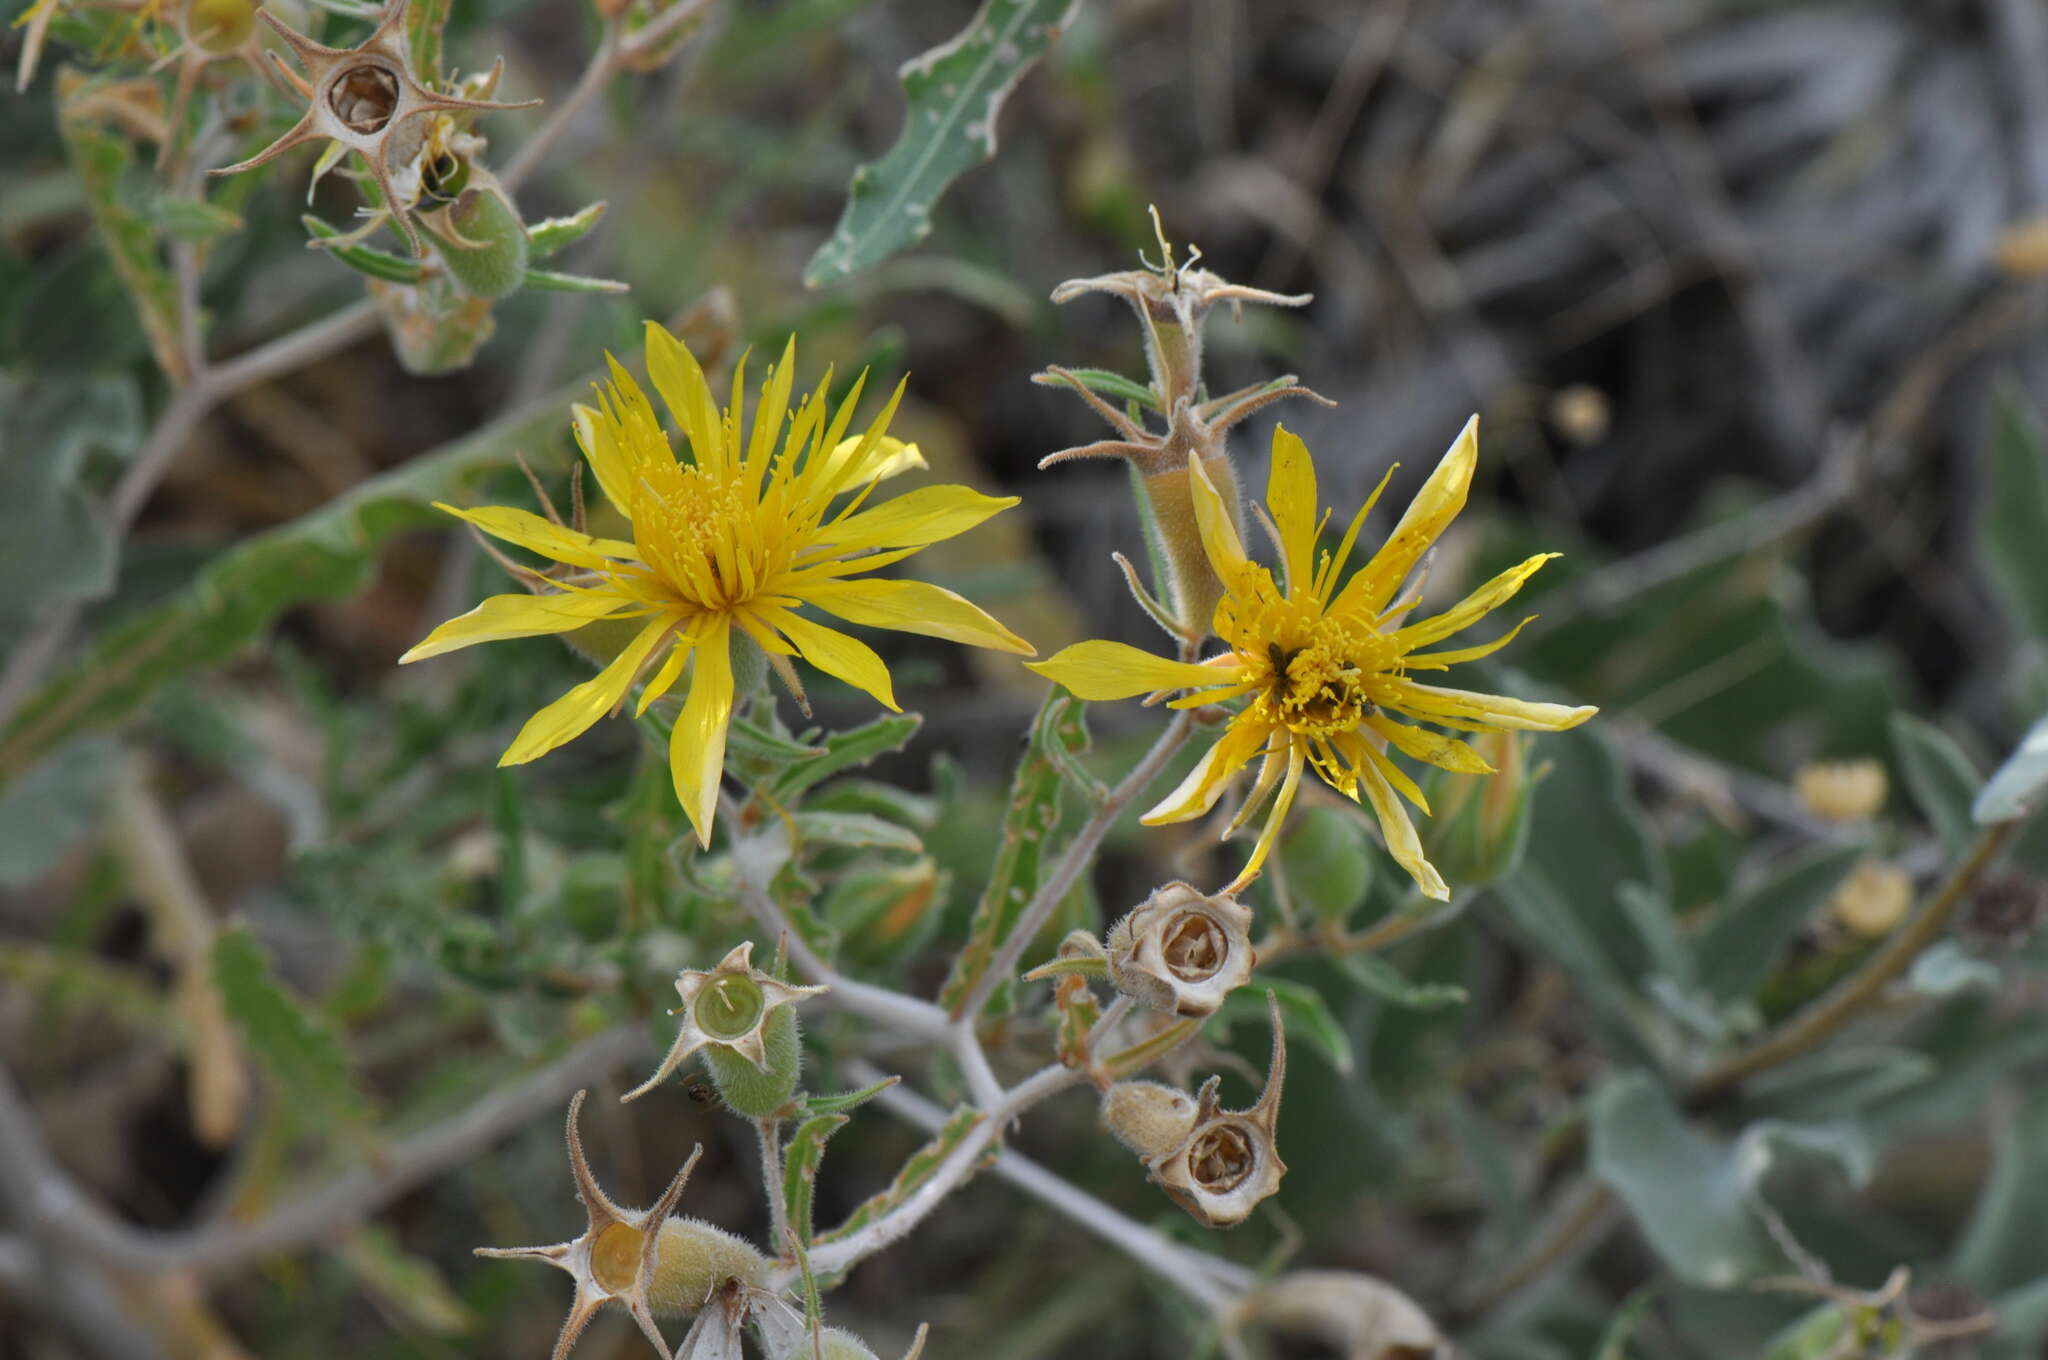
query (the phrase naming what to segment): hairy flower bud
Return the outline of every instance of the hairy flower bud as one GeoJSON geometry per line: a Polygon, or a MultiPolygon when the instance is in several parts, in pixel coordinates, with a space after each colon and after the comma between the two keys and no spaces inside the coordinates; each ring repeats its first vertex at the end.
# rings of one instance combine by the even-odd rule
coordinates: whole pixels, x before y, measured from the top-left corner
{"type": "Polygon", "coordinates": [[[1185,882],[1165,884],[1113,926],[1105,939],[1111,981],[1118,990],[1152,1009],[1189,1017],[1212,1015],[1228,993],[1248,980],[1256,960],[1248,934],[1253,912],[1233,897],[1204,895],[1185,882]]]}
{"type": "Polygon", "coordinates": [[[421,215],[421,226],[436,248],[444,268],[467,293],[496,300],[518,290],[524,282],[529,253],[529,234],[515,206],[493,177],[479,167],[470,169],[468,187],[462,188],[452,203],[430,214],[421,215]]]}
{"type": "Polygon", "coordinates": [[[699,1312],[714,1297],[730,1290],[757,1291],[769,1278],[771,1262],[741,1238],[698,1220],[671,1217],[702,1148],[697,1148],[657,1202],[645,1211],[624,1210],[607,1197],[590,1171],[578,1132],[578,1117],[586,1093],[579,1091],[569,1105],[566,1140],[576,1187],[587,1214],[587,1229],[575,1239],[548,1247],[475,1249],[481,1257],[539,1260],[568,1272],[575,1281],[574,1297],[553,1353],[553,1360],[564,1360],[589,1320],[608,1302],[621,1303],[664,1357],[670,1350],[653,1318],[699,1312]]]}
{"type": "Polygon", "coordinates": [[[1101,1123],[1128,1149],[1144,1160],[1165,1156],[1181,1145],[1193,1128],[1197,1114],[1196,1099],[1176,1087],[1153,1081],[1125,1081],[1112,1084],[1104,1094],[1100,1108],[1101,1123]]]}
{"type": "Polygon", "coordinates": [[[1490,773],[1439,771],[1426,783],[1425,793],[1433,812],[1421,835],[1425,854],[1446,880],[1473,888],[1496,880],[1514,868],[1525,850],[1532,795],[1541,773],[1529,770],[1529,739],[1519,731],[1497,730],[1476,733],[1467,743],[1492,768],[1490,773]]]}
{"type": "MultiPolygon", "coordinates": [[[[1144,1159],[1150,1174],[1178,1204],[1206,1227],[1228,1227],[1243,1221],[1257,1204],[1275,1192],[1286,1169],[1278,1154],[1275,1139],[1286,1062],[1285,1037],[1276,997],[1267,993],[1273,1036],[1272,1056],[1266,1084],[1256,1105],[1244,1111],[1223,1111],[1216,1095],[1220,1079],[1212,1077],[1197,1094],[1193,1122],[1183,1138],[1164,1153],[1144,1159]]],[[[1156,1097],[1141,1097],[1162,1112],[1166,1106],[1156,1097]]]]}
{"type": "Polygon", "coordinates": [[[793,1092],[800,1067],[801,1045],[793,1004],[804,997],[821,994],[826,987],[791,985],[751,966],[751,940],[736,947],[712,970],[685,970],[675,981],[682,1005],[675,1011],[684,1017],[676,1038],[656,1073],[623,1098],[632,1101],[666,1079],[686,1059],[701,1049],[722,1097],[738,1112],[755,1118],[768,1116],[787,1102],[793,1092]]]}

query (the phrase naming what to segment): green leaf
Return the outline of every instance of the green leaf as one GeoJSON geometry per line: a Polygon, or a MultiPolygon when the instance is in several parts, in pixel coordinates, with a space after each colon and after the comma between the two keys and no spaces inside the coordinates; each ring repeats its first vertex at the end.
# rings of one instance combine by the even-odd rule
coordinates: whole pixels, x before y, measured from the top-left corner
{"type": "Polygon", "coordinates": [[[453,0],[413,0],[406,13],[405,29],[408,52],[412,60],[412,69],[430,80],[438,80],[442,73],[444,31],[452,9],[453,0]]]}
{"type": "Polygon", "coordinates": [[[1227,995],[1223,1009],[1227,1019],[1264,1022],[1268,1019],[1264,992],[1272,991],[1280,1006],[1283,1024],[1290,1039],[1301,1041],[1322,1055],[1339,1074],[1348,1076],[1354,1069],[1354,1055],[1349,1036],[1332,1012],[1324,998],[1315,988],[1293,980],[1262,975],[1227,995]]]}
{"type": "Polygon", "coordinates": [[[1625,1301],[1607,1328],[1595,1360],[1629,1360],[1627,1344],[1633,1337],[1662,1291],[1664,1285],[1657,1280],[1636,1288],[1625,1301]]]}
{"type": "Polygon", "coordinates": [[[1996,1157],[1952,1261],[1951,1270],[1986,1296],[2017,1288],[2048,1275],[2048,1237],[2040,1229],[2048,1217],[2048,1091],[2034,1089],[2010,1117],[1999,1121],[1992,1131],[1996,1157]]]}
{"type": "Polygon", "coordinates": [[[621,281],[584,276],[528,267],[524,273],[521,285],[532,290],[570,293],[619,295],[629,292],[629,285],[621,281]]]}
{"type": "Polygon", "coordinates": [[[1936,727],[1909,714],[1899,713],[1892,716],[1891,731],[1906,784],[1918,808],[1928,819],[1951,852],[1962,850],[1976,834],[1971,822],[1971,805],[1983,782],[1972,760],[1951,737],[1936,727]]]}
{"type": "Polygon", "coordinates": [[[367,1223],[348,1230],[335,1247],[335,1256],[379,1303],[417,1327],[436,1336],[456,1336],[474,1327],[477,1321],[431,1259],[406,1251],[392,1230],[381,1224],[367,1223]]]}
{"type": "Polygon", "coordinates": [[[789,803],[810,788],[841,772],[862,766],[883,755],[899,750],[910,741],[922,724],[922,717],[914,713],[889,715],[849,731],[829,734],[819,743],[824,753],[776,775],[768,781],[768,791],[779,801],[789,803]]]}
{"type": "Polygon", "coordinates": [[[2048,441],[2044,441],[2039,421],[2022,392],[2010,387],[2001,392],[1997,406],[1980,511],[1981,531],[1978,536],[1987,572],[2019,628],[2039,639],[2048,640],[2048,531],[2048,441]]]}
{"type": "Polygon", "coordinates": [[[1996,770],[1976,798],[1970,810],[1971,819],[1980,826],[2022,820],[2038,808],[2048,790],[2048,716],[2035,723],[2011,756],[1996,770]]]}
{"type": "Polygon", "coordinates": [[[1412,1010],[1432,1010],[1466,1001],[1469,995],[1463,987],[1438,983],[1413,983],[1381,955],[1368,953],[1349,952],[1332,956],[1332,960],[1341,971],[1364,992],[1391,1005],[1412,1010]]]}
{"type": "MultiPolygon", "coordinates": [[[[417,284],[425,277],[425,269],[419,261],[404,258],[359,244],[325,247],[324,254],[367,276],[389,282],[410,285],[417,284]]],[[[314,239],[324,241],[335,240],[345,234],[314,215],[303,214],[300,221],[314,239]]]]}
{"type": "Polygon", "coordinates": [[[1765,982],[1792,943],[1864,853],[1862,846],[1818,846],[1739,891],[1699,936],[1695,950],[1701,986],[1724,1003],[1752,995],[1765,982]]]}
{"type": "Polygon", "coordinates": [[[68,154],[84,186],[94,224],[137,311],[159,367],[177,382],[189,379],[181,342],[181,312],[178,290],[161,257],[152,220],[133,205],[124,182],[136,161],[134,144],[112,125],[108,109],[119,101],[138,98],[140,89],[155,93],[153,82],[89,77],[68,66],[58,71],[56,82],[60,130],[68,154]]]}
{"type": "Polygon", "coordinates": [[[105,632],[85,655],[38,690],[0,734],[0,788],[11,782],[53,748],[81,733],[113,727],[132,715],[158,686],[176,676],[219,663],[262,636],[277,615],[296,604],[351,595],[369,579],[382,543],[401,530],[448,522],[430,502],[461,503],[482,473],[510,464],[516,450],[553,446],[563,426],[574,391],[565,389],[353,489],[297,521],[246,540],[208,564],[185,590],[105,632]]]}
{"type": "Polygon", "coordinates": [[[552,218],[528,225],[530,258],[545,258],[577,242],[595,228],[607,210],[607,203],[598,200],[571,216],[552,218]]]}
{"type": "Polygon", "coordinates": [[[848,1114],[865,1104],[886,1090],[900,1083],[901,1076],[891,1075],[866,1087],[836,1095],[825,1096],[806,1094],[802,1103],[805,1117],[828,1114],[848,1114]]]}
{"type": "Polygon", "coordinates": [[[11,995],[34,999],[36,1005],[81,1020],[111,1020],[149,1036],[155,1041],[183,1042],[187,1036],[187,1021],[141,969],[114,965],[80,950],[19,940],[0,940],[0,981],[11,995]]]}
{"type": "Polygon", "coordinates": [[[185,242],[204,244],[220,237],[243,230],[245,224],[239,215],[203,198],[166,193],[158,196],[152,208],[156,229],[165,235],[185,242]]]}
{"type": "Polygon", "coordinates": [[[963,1107],[955,1111],[929,1142],[907,1159],[889,1186],[864,1201],[838,1226],[818,1236],[817,1241],[827,1243],[845,1238],[898,1206],[930,1178],[949,1154],[987,1117],[973,1108],[963,1107]]]}
{"type": "Polygon", "coordinates": [[[226,1013],[247,1047],[282,1095],[328,1132],[366,1129],[371,1113],[368,1100],[357,1085],[339,1039],[317,1012],[276,984],[260,945],[245,927],[223,931],[213,943],[214,976],[226,1013]]]}
{"type": "Polygon", "coordinates": [[[1611,1079],[1595,1095],[1589,1108],[1591,1171],[1617,1193],[1652,1246],[1681,1279],[1710,1288],[1727,1288],[1782,1267],[1782,1258],[1749,1207],[1739,1168],[1728,1147],[1712,1142],[1686,1124],[1667,1091],[1652,1078],[1637,1072],[1611,1079]]]}
{"type": "Polygon", "coordinates": [[[825,1144],[831,1135],[850,1121],[847,1115],[840,1113],[826,1113],[810,1116],[800,1124],[785,1150],[783,1195],[789,1224],[803,1245],[809,1246],[812,1236],[812,1216],[816,1176],[821,1163],[825,1144]]]}
{"type": "MultiPolygon", "coordinates": [[[[1031,740],[1013,776],[1000,842],[984,889],[971,919],[968,936],[939,995],[940,1004],[956,1015],[1039,889],[1049,842],[1061,823],[1062,764],[1046,746],[1068,746],[1068,754],[1083,748],[1088,740],[1071,697],[1060,687],[1052,687],[1033,722],[1031,740]]],[[[989,994],[986,1011],[1003,1014],[1012,1006],[1012,981],[1004,978],[989,994]]]]}
{"type": "MultiPolygon", "coordinates": [[[[1151,388],[1114,371],[1095,368],[1075,368],[1063,370],[1084,386],[1100,394],[1135,403],[1156,413],[1163,413],[1159,397],[1151,388]]],[[[1065,387],[1064,379],[1048,374],[1038,374],[1033,377],[1034,382],[1044,386],[1065,387]]]]}
{"type": "Polygon", "coordinates": [[[805,811],[792,815],[802,844],[823,844],[851,848],[873,848],[921,854],[924,846],[916,833],[897,824],[864,813],[817,812],[805,811]]]}
{"type": "Polygon", "coordinates": [[[855,171],[840,221],[805,269],[803,284],[812,288],[848,278],[930,233],[932,207],[956,177],[996,154],[996,121],[1008,93],[1057,38],[1078,7],[1079,0],[987,0],[972,22],[956,38],[907,62],[899,72],[907,103],[903,133],[887,155],[855,171]]]}
{"type": "Polygon", "coordinates": [[[0,571],[10,580],[35,583],[33,589],[10,590],[0,596],[0,647],[6,647],[48,609],[104,597],[114,587],[119,553],[88,475],[96,452],[127,458],[140,440],[141,404],[134,380],[126,377],[27,379],[0,374],[0,479],[0,571]]]}
{"type": "Polygon", "coordinates": [[[30,769],[23,777],[0,792],[0,885],[19,887],[40,879],[77,844],[96,829],[117,762],[117,745],[106,738],[87,738],[67,744],[30,769]]]}

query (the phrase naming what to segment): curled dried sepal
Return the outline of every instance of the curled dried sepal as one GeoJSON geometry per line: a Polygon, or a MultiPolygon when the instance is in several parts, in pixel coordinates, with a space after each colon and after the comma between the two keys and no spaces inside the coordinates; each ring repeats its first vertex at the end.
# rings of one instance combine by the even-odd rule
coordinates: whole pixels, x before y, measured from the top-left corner
{"type": "Polygon", "coordinates": [[[738,945],[712,970],[684,970],[674,982],[683,1004],[676,1010],[683,1018],[676,1038],[655,1074],[622,1098],[630,1101],[652,1089],[673,1073],[682,1062],[701,1049],[714,1045],[730,1050],[765,1072],[770,1064],[764,1031],[772,1013],[801,999],[826,992],[826,987],[787,984],[750,965],[752,941],[738,945]]]}
{"type": "Polygon", "coordinates": [[[1265,1087],[1258,1102],[1247,1111],[1222,1111],[1216,1094],[1220,1079],[1212,1077],[1197,1094],[1194,1123],[1179,1145],[1145,1162],[1152,1176],[1180,1206],[1206,1227],[1228,1227],[1243,1221],[1257,1204],[1275,1192],[1286,1169],[1278,1154],[1275,1139],[1286,1060],[1284,1032],[1276,997],[1267,993],[1273,1034],[1272,1058],[1265,1087]]]}
{"type": "Polygon", "coordinates": [[[1228,993],[1249,980],[1257,958],[1248,933],[1254,913],[1232,896],[1203,894],[1187,883],[1178,881],[1162,886],[1112,927],[1105,940],[1111,981],[1118,990],[1150,1008],[1188,1017],[1212,1015],[1228,993]]]}
{"type": "Polygon", "coordinates": [[[565,1271],[575,1280],[575,1295],[552,1355],[554,1360],[563,1360],[595,1312],[611,1301],[620,1302],[664,1357],[670,1352],[654,1320],[656,1313],[694,1312],[724,1280],[758,1281],[767,1267],[766,1259],[745,1242],[705,1223],[670,1218],[702,1150],[698,1145],[657,1202],[644,1211],[623,1210],[606,1196],[590,1171],[580,1139],[577,1121],[586,1092],[578,1091],[569,1104],[565,1138],[578,1193],[589,1217],[585,1231],[575,1239],[551,1246],[519,1248],[476,1248],[477,1256],[544,1261],[565,1271]]]}
{"type": "Polygon", "coordinates": [[[250,159],[211,172],[228,175],[256,168],[308,141],[326,140],[360,154],[382,197],[384,211],[417,254],[424,249],[407,214],[418,193],[401,194],[398,180],[402,173],[411,179],[414,163],[426,140],[426,130],[414,122],[418,115],[441,110],[452,113],[519,109],[540,101],[496,102],[440,93],[428,87],[413,70],[404,27],[409,0],[391,0],[375,30],[355,48],[333,48],[311,41],[264,9],[256,12],[296,54],[307,72],[302,79],[273,55],[279,69],[308,101],[306,113],[295,126],[250,159]]]}

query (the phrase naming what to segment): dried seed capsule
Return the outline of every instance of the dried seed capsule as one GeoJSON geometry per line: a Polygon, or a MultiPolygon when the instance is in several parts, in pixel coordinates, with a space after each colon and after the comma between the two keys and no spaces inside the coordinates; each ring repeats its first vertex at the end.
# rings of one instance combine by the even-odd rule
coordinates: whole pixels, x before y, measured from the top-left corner
{"type": "Polygon", "coordinates": [[[1198,1106],[1194,1098],[1178,1088],[1152,1081],[1125,1081],[1112,1084],[1104,1094],[1100,1109],[1101,1123],[1127,1148],[1145,1161],[1168,1154],[1184,1142],[1195,1124],[1198,1106]]]}
{"type": "Polygon", "coordinates": [[[1213,1014],[1228,993],[1249,979],[1256,957],[1248,934],[1253,912],[1231,896],[1207,896],[1182,881],[1164,885],[1112,927],[1106,939],[1110,977],[1116,989],[1152,1009],[1194,1018],[1213,1014]]]}
{"type": "Polygon", "coordinates": [[[1148,1171],[1173,1199],[1206,1227],[1227,1227],[1243,1221],[1257,1204],[1275,1192],[1286,1169],[1275,1144],[1278,1111],[1285,1072],[1285,1039],[1276,997],[1267,994],[1274,1039],[1267,1082],[1258,1102],[1247,1111],[1222,1111],[1217,1098],[1218,1078],[1211,1078],[1197,1095],[1194,1125],[1180,1143],[1163,1155],[1147,1159],[1148,1171]]]}

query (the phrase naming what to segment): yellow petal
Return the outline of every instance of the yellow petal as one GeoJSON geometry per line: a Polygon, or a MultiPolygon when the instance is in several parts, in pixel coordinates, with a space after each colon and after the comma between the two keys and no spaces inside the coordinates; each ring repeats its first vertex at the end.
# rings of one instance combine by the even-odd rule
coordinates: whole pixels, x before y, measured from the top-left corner
{"type": "MultiPolygon", "coordinates": [[[[399,659],[401,665],[483,642],[565,632],[636,606],[637,601],[617,593],[592,590],[537,596],[522,592],[491,596],[464,614],[445,621],[399,659]]],[[[634,612],[647,613],[643,606],[634,612]]]]}
{"type": "Polygon", "coordinates": [[[1427,859],[1412,822],[1379,769],[1371,764],[1360,769],[1360,781],[1379,823],[1383,841],[1390,854],[1411,876],[1424,896],[1441,902],[1449,899],[1448,889],[1441,875],[1427,859]]]}
{"type": "Polygon", "coordinates": [[[1248,861],[1234,881],[1233,890],[1249,883],[1258,875],[1278,838],[1299,788],[1307,754],[1302,742],[1296,741],[1290,744],[1286,772],[1258,840],[1248,861]]]}
{"type": "Polygon", "coordinates": [[[501,766],[526,763],[579,736],[620,701],[636,674],[659,642],[669,635],[671,626],[667,619],[656,619],[641,630],[634,640],[593,678],[578,685],[533,715],[498,761],[501,766]]]}
{"type": "Polygon", "coordinates": [[[707,616],[693,641],[693,667],[687,700],[671,734],[669,752],[672,780],[680,803],[696,831],[701,846],[709,847],[716,812],[728,727],[734,696],[729,646],[729,625],[722,616],[707,616]]]}
{"type": "Polygon", "coordinates": [[[700,366],[685,344],[651,319],[645,323],[646,355],[649,377],[676,422],[687,434],[695,463],[708,471],[722,476],[727,466],[724,432],[718,407],[700,366]]]}
{"type": "Polygon", "coordinates": [[[491,535],[554,561],[600,570],[616,567],[614,559],[639,560],[635,545],[619,540],[597,538],[553,523],[530,512],[509,507],[487,506],[465,511],[436,501],[435,507],[472,524],[491,535]]]}
{"type": "Polygon", "coordinates": [[[1200,537],[1213,569],[1227,589],[1237,581],[1249,563],[1232,514],[1201,465],[1200,455],[1192,450],[1189,455],[1189,488],[1200,537]]]}
{"type": "Polygon", "coordinates": [[[893,685],[885,663],[872,649],[857,639],[783,609],[769,615],[767,621],[791,640],[808,663],[869,694],[893,711],[900,711],[893,695],[893,685]]]}
{"type": "MultiPolygon", "coordinates": [[[[796,337],[793,332],[788,339],[781,359],[771,370],[768,380],[763,386],[754,414],[751,435],[747,445],[746,462],[749,469],[757,472],[766,467],[768,458],[772,456],[786,420],[796,365],[796,337]]],[[[736,370],[734,384],[735,411],[740,398],[740,379],[736,370]]]]}
{"type": "Polygon", "coordinates": [[[583,404],[572,405],[572,426],[576,440],[608,501],[620,514],[630,517],[632,476],[630,460],[620,445],[617,424],[598,410],[583,404]]]}
{"type": "Polygon", "coordinates": [[[844,551],[922,545],[938,542],[968,531],[995,514],[1018,503],[1018,497],[991,497],[960,484],[920,487],[872,508],[859,510],[822,527],[812,541],[844,551]]]}
{"type": "Polygon", "coordinates": [[[1266,729],[1239,721],[1231,725],[1199,760],[1177,787],[1140,818],[1144,825],[1160,825],[1192,819],[1203,815],[1211,809],[1232,780],[1255,754],[1267,735],[1266,729]]]}
{"type": "Polygon", "coordinates": [[[929,466],[917,445],[889,436],[877,436],[870,446],[865,436],[855,436],[841,441],[827,459],[828,474],[839,487],[852,487],[889,479],[913,469],[924,469],[929,466]]]}
{"type": "Polygon", "coordinates": [[[649,707],[674,686],[692,652],[692,645],[687,637],[679,637],[659,667],[642,687],[635,712],[636,718],[645,714],[649,707]]]}
{"type": "Polygon", "coordinates": [[[1332,606],[1332,611],[1374,615],[1384,609],[1417,562],[1464,506],[1476,462],[1478,418],[1472,417],[1407,508],[1387,542],[1348,582],[1332,606]]]}
{"type": "Polygon", "coordinates": [[[1442,734],[1396,722],[1382,715],[1375,715],[1367,719],[1367,726],[1383,737],[1398,750],[1414,759],[1457,773],[1488,774],[1494,770],[1469,744],[1442,734]]]}
{"type": "Polygon", "coordinates": [[[1302,440],[1282,425],[1276,426],[1272,436],[1267,505],[1278,530],[1290,595],[1300,596],[1312,588],[1317,527],[1317,484],[1312,459],[1302,440]]]}
{"type": "Polygon", "coordinates": [[[1026,663],[1028,668],[1062,685],[1078,698],[1090,701],[1123,699],[1159,690],[1214,685],[1224,678],[1215,668],[1165,659],[1120,642],[1093,640],[1071,645],[1045,661],[1026,663]]]}
{"type": "Polygon", "coordinates": [[[1378,483],[1354,516],[1334,553],[1327,556],[1319,568],[1313,586],[1313,594],[1318,601],[1327,604],[1330,594],[1340,577],[1363,525],[1386,488],[1399,464],[1395,463],[1389,466],[1378,483]]]}
{"type": "Polygon", "coordinates": [[[1487,643],[1442,652],[1412,653],[1403,658],[1403,663],[1410,668],[1445,669],[1449,666],[1483,658],[1498,651],[1513,641],[1518,634],[1538,616],[1532,615],[1523,619],[1499,637],[1487,643]]]}
{"type": "Polygon", "coordinates": [[[1542,553],[1533,556],[1491,579],[1448,610],[1400,629],[1391,635],[1391,642],[1403,653],[1431,644],[1462,630],[1514,596],[1530,576],[1559,553],[1542,553]]]}
{"type": "Polygon", "coordinates": [[[1397,684],[1393,705],[1419,716],[1440,716],[1514,730],[1563,731],[1580,725],[1598,712],[1597,707],[1559,705],[1428,685],[1402,679],[1397,684]]]}
{"type": "Polygon", "coordinates": [[[1267,745],[1259,774],[1223,834],[1227,838],[1234,835],[1252,820],[1269,796],[1288,762],[1294,742],[1292,734],[1275,728],[1267,745]]]}
{"type": "Polygon", "coordinates": [[[865,579],[826,582],[804,589],[802,598],[851,623],[942,638],[964,644],[1026,655],[1036,655],[1030,645],[971,602],[952,591],[919,580],[865,579]]]}

